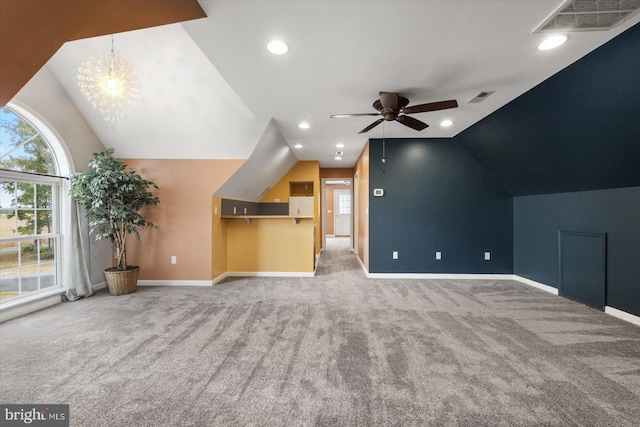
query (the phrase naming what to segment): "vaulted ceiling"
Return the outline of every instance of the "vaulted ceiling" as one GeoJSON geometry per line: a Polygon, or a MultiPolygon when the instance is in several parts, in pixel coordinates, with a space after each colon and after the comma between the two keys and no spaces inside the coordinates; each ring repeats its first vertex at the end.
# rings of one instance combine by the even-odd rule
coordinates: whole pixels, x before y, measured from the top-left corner
{"type": "MultiPolygon", "coordinates": [[[[293,151],[300,160],[320,160],[322,167],[351,167],[369,137],[455,137],[515,99],[640,21],[639,13],[609,31],[574,32],[566,44],[557,49],[543,52],[536,48],[546,35],[532,32],[563,4],[565,0],[471,1],[197,1],[208,17],[175,24],[115,34],[116,49],[138,71],[143,91],[142,103],[116,128],[106,125],[80,92],[76,82],[77,68],[87,56],[110,45],[109,36],[82,39],[66,43],[46,64],[105,145],[116,149],[122,157],[173,158],[247,158],[255,147],[267,122],[272,119],[290,147],[301,143],[302,147],[293,151]],[[416,104],[456,98],[460,108],[414,115],[431,126],[420,133],[394,122],[386,123],[361,136],[356,133],[372,121],[372,117],[329,119],[330,114],[375,112],[371,105],[381,91],[399,92],[416,104]],[[264,47],[272,38],[283,38],[292,48],[286,55],[272,56],[264,47]],[[479,91],[496,91],[482,104],[467,103],[479,91]],[[447,117],[455,122],[449,129],[438,126],[447,117]],[[341,161],[334,160],[336,150],[345,151],[341,161]],[[310,123],[310,129],[297,128],[301,120],[310,123]]],[[[490,166],[497,160],[476,150],[469,135],[462,142],[478,159],[490,166]]],[[[539,101],[548,110],[555,105],[539,101]]],[[[100,21],[99,14],[85,19],[100,21]]],[[[128,8],[127,16],[140,14],[128,8]]],[[[501,179],[512,179],[505,173],[501,179]]]]}
{"type": "Polygon", "coordinates": [[[635,26],[568,67],[456,136],[455,139],[495,176],[502,185],[513,195],[541,194],[623,187],[640,186],[640,24],[635,26]]]}

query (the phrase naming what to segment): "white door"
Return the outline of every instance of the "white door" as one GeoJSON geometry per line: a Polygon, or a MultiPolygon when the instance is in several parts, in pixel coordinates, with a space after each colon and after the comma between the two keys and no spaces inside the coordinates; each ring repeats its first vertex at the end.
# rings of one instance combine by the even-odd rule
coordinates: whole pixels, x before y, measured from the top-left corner
{"type": "Polygon", "coordinates": [[[335,236],[350,236],[351,216],[351,195],[350,190],[334,190],[334,210],[335,214],[334,233],[335,236]]]}

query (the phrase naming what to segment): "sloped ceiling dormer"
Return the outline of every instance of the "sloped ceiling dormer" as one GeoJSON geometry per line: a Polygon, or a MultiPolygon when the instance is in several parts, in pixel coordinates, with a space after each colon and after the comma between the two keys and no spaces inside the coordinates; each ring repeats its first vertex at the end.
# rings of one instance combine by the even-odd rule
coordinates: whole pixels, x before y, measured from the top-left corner
{"type": "Polygon", "coordinates": [[[216,191],[215,196],[239,200],[258,202],[262,196],[288,172],[299,161],[289,146],[286,140],[276,125],[273,119],[267,122],[263,132],[252,154],[236,173],[216,191]]]}
{"type": "Polygon", "coordinates": [[[47,0],[32,0],[28,1],[4,0],[0,2],[0,27],[3,33],[0,42],[0,106],[4,106],[36,73],[65,42],[79,39],[179,22],[207,17],[196,0],[156,0],[151,8],[147,0],[129,0],[125,3],[119,0],[102,0],[98,2],[90,2],[83,0],[67,0],[63,2],[47,0]]]}
{"type": "Polygon", "coordinates": [[[486,167],[511,194],[517,196],[636,186],[640,185],[640,66],[640,25],[637,24],[617,37],[556,74],[456,136],[455,140],[462,144],[476,159],[486,167]]]}

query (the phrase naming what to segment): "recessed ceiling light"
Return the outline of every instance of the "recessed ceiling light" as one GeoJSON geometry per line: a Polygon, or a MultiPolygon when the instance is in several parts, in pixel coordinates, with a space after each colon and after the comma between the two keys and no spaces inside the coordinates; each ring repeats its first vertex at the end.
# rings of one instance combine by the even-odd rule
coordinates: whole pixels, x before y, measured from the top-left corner
{"type": "Polygon", "coordinates": [[[285,54],[290,50],[289,45],[285,42],[281,40],[273,40],[268,43],[267,48],[270,52],[276,55],[280,55],[285,54]]]}
{"type": "Polygon", "coordinates": [[[336,143],[336,148],[344,148],[344,144],[342,143],[338,143],[337,145],[336,143]]]}
{"type": "Polygon", "coordinates": [[[299,123],[298,127],[301,129],[309,129],[310,127],[310,125],[309,124],[305,122],[300,122],[302,123],[299,123]]]}
{"type": "Polygon", "coordinates": [[[340,156],[337,156],[333,159],[340,161],[338,160],[342,160],[342,157],[340,156]]]}
{"type": "Polygon", "coordinates": [[[542,42],[538,47],[539,50],[548,50],[553,49],[563,44],[568,40],[568,36],[563,34],[554,35],[549,37],[542,42]]]}
{"type": "Polygon", "coordinates": [[[453,121],[449,120],[450,119],[445,119],[440,123],[441,127],[449,127],[453,125],[453,121]]]}
{"type": "Polygon", "coordinates": [[[297,149],[303,148],[303,145],[301,144],[297,144],[293,147],[297,149]]]}

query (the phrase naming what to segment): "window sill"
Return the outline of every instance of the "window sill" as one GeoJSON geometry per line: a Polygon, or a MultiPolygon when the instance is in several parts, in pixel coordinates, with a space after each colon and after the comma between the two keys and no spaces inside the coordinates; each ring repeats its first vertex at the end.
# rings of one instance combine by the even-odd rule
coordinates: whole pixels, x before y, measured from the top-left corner
{"type": "Polygon", "coordinates": [[[57,286],[38,291],[32,292],[26,295],[12,298],[9,299],[5,302],[0,303],[0,311],[11,309],[26,304],[55,295],[63,295],[66,291],[63,287],[57,286]]]}

